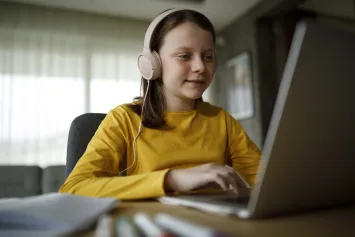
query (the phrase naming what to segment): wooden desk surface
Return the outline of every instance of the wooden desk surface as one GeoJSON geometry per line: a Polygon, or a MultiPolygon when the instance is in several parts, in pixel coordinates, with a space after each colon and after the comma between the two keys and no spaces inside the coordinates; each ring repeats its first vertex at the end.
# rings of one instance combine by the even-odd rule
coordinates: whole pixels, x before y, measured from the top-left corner
{"type": "MultiPolygon", "coordinates": [[[[355,205],[346,207],[330,209],[273,218],[257,220],[242,220],[235,217],[214,215],[189,208],[166,205],[154,201],[150,202],[122,202],[113,213],[114,217],[122,215],[131,216],[140,211],[145,212],[151,216],[158,212],[162,212],[169,213],[175,216],[194,223],[206,225],[216,229],[224,233],[229,236],[242,237],[256,237],[261,236],[265,237],[269,236],[272,237],[283,236],[292,237],[309,236],[316,237],[320,236],[324,237],[343,236],[355,236],[355,205]]],[[[94,229],[77,236],[89,237],[93,235],[94,229]]]]}

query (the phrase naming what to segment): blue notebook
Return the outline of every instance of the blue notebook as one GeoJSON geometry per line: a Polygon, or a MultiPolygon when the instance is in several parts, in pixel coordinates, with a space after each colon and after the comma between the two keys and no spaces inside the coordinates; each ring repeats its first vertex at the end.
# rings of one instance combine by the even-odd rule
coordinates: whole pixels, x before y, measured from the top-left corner
{"type": "Polygon", "coordinates": [[[12,236],[21,236],[21,232],[28,236],[34,232],[34,236],[42,235],[39,233],[46,233],[46,236],[62,236],[89,228],[97,221],[100,216],[107,213],[116,207],[119,201],[114,198],[98,198],[56,193],[48,194],[24,198],[0,199],[0,236],[5,236],[11,233],[12,236]]]}

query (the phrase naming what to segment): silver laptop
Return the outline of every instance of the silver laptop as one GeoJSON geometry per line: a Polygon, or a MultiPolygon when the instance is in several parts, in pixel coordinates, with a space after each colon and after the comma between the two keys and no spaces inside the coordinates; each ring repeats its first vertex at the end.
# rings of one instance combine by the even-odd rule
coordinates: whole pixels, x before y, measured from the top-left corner
{"type": "Polygon", "coordinates": [[[355,34],[304,22],[297,25],[288,57],[263,149],[262,165],[256,178],[256,182],[248,199],[234,197],[227,195],[190,195],[165,197],[158,199],[164,203],[175,204],[199,208],[208,211],[230,214],[234,214],[241,218],[261,218],[341,205],[355,202],[355,61],[355,34]]]}

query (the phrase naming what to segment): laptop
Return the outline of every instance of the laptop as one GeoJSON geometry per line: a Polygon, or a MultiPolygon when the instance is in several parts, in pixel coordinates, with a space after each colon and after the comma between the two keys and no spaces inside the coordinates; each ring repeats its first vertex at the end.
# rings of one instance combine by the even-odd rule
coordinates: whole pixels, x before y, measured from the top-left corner
{"type": "Polygon", "coordinates": [[[263,218],[336,206],[355,202],[355,108],[354,104],[355,98],[355,34],[307,22],[300,22],[296,27],[270,123],[263,147],[261,165],[257,175],[255,183],[248,198],[239,198],[229,194],[219,195],[209,195],[205,194],[166,196],[158,199],[162,203],[192,207],[223,214],[232,214],[244,219],[263,218]]]}

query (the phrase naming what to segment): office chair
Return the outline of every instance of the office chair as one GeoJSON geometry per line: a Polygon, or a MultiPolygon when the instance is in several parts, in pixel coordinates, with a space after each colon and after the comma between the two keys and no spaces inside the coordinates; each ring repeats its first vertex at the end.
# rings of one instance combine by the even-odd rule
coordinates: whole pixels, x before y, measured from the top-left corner
{"type": "Polygon", "coordinates": [[[74,168],[77,162],[84,153],[86,149],[88,144],[94,135],[99,126],[104,118],[105,118],[106,114],[98,113],[87,113],[77,117],[72,121],[69,132],[67,148],[67,154],[65,174],[65,178],[67,178],[74,168]]]}

